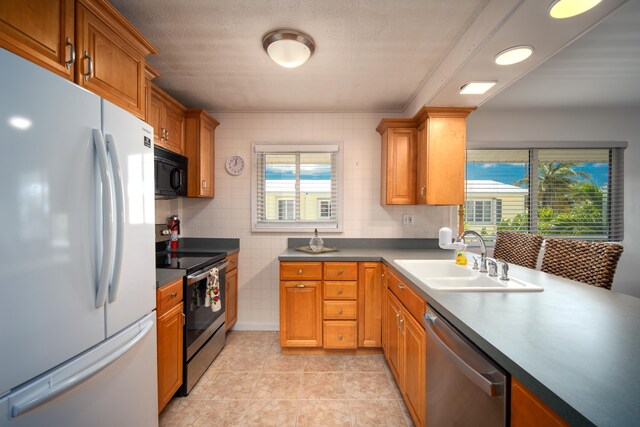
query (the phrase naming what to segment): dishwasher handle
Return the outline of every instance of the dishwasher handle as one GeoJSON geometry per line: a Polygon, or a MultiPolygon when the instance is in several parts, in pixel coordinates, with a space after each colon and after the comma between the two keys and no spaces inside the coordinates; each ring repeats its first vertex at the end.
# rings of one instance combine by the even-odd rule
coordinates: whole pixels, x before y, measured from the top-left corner
{"type": "MultiPolygon", "coordinates": [[[[464,375],[484,392],[488,395],[494,397],[503,395],[504,381],[496,382],[486,377],[483,373],[479,372],[472,367],[455,352],[440,338],[436,332],[436,327],[450,339],[456,341],[469,348],[469,352],[477,352],[466,343],[453,331],[446,325],[441,326],[435,322],[440,319],[428,311],[424,316],[424,321],[427,331],[431,336],[438,347],[444,354],[456,367],[464,375]]],[[[474,354],[467,354],[471,357],[482,357],[474,354]]],[[[483,358],[482,358],[484,363],[489,363],[483,358]]],[[[437,322],[442,324],[442,321],[437,322]]]]}

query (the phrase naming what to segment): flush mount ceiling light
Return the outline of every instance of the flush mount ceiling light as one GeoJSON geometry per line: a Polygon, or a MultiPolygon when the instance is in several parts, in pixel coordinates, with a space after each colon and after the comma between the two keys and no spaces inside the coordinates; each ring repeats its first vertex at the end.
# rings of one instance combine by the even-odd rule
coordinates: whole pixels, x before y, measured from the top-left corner
{"type": "Polygon", "coordinates": [[[270,58],[279,65],[286,68],[295,68],[305,63],[315,51],[315,43],[310,36],[300,31],[289,29],[277,29],[266,34],[263,38],[263,48],[270,58]]]}
{"type": "Polygon", "coordinates": [[[460,89],[460,94],[467,95],[480,95],[485,93],[494,86],[498,82],[494,81],[478,81],[476,82],[470,82],[464,85],[460,89]]]}
{"type": "Polygon", "coordinates": [[[556,19],[564,19],[579,15],[591,9],[600,3],[602,0],[555,0],[550,4],[548,12],[550,16],[556,19]]]}
{"type": "Polygon", "coordinates": [[[529,46],[515,46],[502,51],[496,55],[495,59],[495,63],[499,65],[510,65],[515,64],[521,62],[525,60],[531,56],[533,52],[533,47],[529,46]]]}

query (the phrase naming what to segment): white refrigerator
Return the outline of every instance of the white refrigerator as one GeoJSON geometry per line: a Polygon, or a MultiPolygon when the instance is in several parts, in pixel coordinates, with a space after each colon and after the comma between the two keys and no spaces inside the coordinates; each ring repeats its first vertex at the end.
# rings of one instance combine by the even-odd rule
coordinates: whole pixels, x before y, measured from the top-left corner
{"type": "Polygon", "coordinates": [[[155,301],[153,128],[127,112],[64,79],[0,48],[0,247],[4,248],[0,257],[0,427],[35,426],[157,426],[157,374],[155,301]]]}

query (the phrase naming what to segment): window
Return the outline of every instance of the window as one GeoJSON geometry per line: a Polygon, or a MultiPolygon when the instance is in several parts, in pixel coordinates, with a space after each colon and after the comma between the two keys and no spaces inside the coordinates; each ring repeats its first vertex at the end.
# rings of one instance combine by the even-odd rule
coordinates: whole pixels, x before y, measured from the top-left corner
{"type": "Polygon", "coordinates": [[[293,199],[278,199],[278,220],[283,221],[293,221],[295,218],[295,207],[293,199]]]}
{"type": "Polygon", "coordinates": [[[300,144],[283,144],[279,145],[254,143],[253,158],[255,169],[252,191],[253,203],[253,231],[307,231],[316,228],[328,231],[340,231],[340,184],[339,179],[340,145],[300,144]]]}
{"type": "Polygon", "coordinates": [[[545,236],[597,241],[620,241],[623,237],[623,206],[622,202],[623,148],[600,149],[539,149],[526,150],[469,150],[467,156],[465,228],[477,231],[485,236],[488,241],[493,241],[497,230],[507,230],[536,233],[545,236]]]}
{"type": "Polygon", "coordinates": [[[331,201],[327,199],[319,199],[318,202],[319,219],[331,219],[331,201]]]}

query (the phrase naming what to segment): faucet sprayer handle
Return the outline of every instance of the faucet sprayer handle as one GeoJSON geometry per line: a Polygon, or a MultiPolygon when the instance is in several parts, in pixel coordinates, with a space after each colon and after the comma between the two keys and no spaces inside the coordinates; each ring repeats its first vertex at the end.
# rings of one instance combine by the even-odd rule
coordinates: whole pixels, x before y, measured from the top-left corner
{"type": "Polygon", "coordinates": [[[503,260],[498,259],[500,268],[500,280],[507,281],[509,280],[508,274],[509,268],[509,266],[507,262],[503,260]]]}
{"type": "Polygon", "coordinates": [[[478,258],[474,256],[473,258],[474,262],[472,269],[474,270],[478,270],[479,266],[478,268],[478,258]]]}
{"type": "Polygon", "coordinates": [[[493,260],[489,259],[488,262],[488,276],[493,277],[497,277],[497,263],[493,260]]]}

